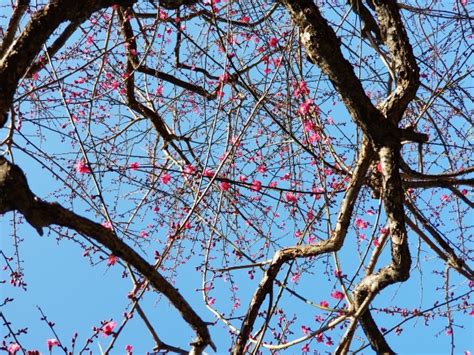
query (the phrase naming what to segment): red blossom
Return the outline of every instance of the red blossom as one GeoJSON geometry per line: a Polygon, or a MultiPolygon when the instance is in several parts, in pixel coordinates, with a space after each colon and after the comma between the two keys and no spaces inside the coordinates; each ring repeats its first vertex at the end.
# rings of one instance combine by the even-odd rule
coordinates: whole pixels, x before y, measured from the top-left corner
{"type": "Polygon", "coordinates": [[[225,191],[229,190],[231,186],[228,182],[224,181],[221,181],[219,185],[221,190],[224,191],[225,191]]]}
{"type": "Polygon", "coordinates": [[[111,266],[115,265],[116,261],[117,263],[118,258],[114,255],[110,254],[112,255],[109,255],[107,262],[107,266],[111,266]]]}
{"type": "Polygon", "coordinates": [[[255,191],[259,191],[261,190],[262,184],[261,182],[257,180],[253,180],[251,187],[251,189],[255,191]]]}
{"type": "Polygon", "coordinates": [[[47,342],[48,350],[51,351],[54,346],[59,346],[60,344],[60,342],[58,340],[53,338],[54,339],[48,339],[47,342]]]}
{"type": "Polygon", "coordinates": [[[358,228],[362,229],[366,229],[368,226],[368,222],[367,222],[360,218],[356,218],[355,223],[358,228]]]}
{"type": "Polygon", "coordinates": [[[161,177],[161,180],[163,184],[168,184],[170,182],[171,178],[171,177],[168,173],[164,173],[161,177]]]}
{"type": "Polygon", "coordinates": [[[325,307],[325,308],[329,307],[329,303],[326,301],[324,300],[320,302],[320,306],[325,307]]]}
{"type": "Polygon", "coordinates": [[[140,164],[137,162],[132,162],[130,165],[130,169],[135,171],[136,170],[140,167],[140,164]]]}
{"type": "Polygon", "coordinates": [[[80,174],[88,174],[92,172],[88,165],[84,159],[80,159],[82,160],[78,160],[75,165],[76,172],[80,174]]]}
{"type": "Polygon", "coordinates": [[[203,176],[211,178],[213,177],[215,173],[214,172],[212,169],[206,168],[203,172],[203,176]]]}
{"type": "Polygon", "coordinates": [[[337,300],[343,300],[344,298],[344,294],[341,292],[336,290],[332,292],[331,293],[331,297],[337,300]]]}
{"type": "Polygon", "coordinates": [[[297,201],[297,197],[294,193],[290,192],[288,192],[285,194],[285,198],[286,202],[293,204],[295,204],[297,201]]]}
{"type": "Polygon", "coordinates": [[[275,37],[271,37],[269,41],[269,46],[272,47],[277,47],[278,45],[278,39],[275,37]]]}
{"type": "Polygon", "coordinates": [[[114,333],[113,332],[113,331],[116,326],[116,322],[114,321],[109,321],[103,325],[101,329],[103,333],[104,336],[108,336],[114,333]]]}

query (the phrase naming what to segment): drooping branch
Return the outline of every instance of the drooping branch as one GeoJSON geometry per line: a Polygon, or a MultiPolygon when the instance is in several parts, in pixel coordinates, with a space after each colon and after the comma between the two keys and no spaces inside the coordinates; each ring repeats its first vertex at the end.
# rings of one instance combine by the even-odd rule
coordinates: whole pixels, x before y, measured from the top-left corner
{"type": "Polygon", "coordinates": [[[364,179],[373,157],[373,152],[370,146],[365,142],[351,180],[347,189],[339,211],[336,227],[328,239],[312,245],[306,245],[295,247],[286,248],[276,252],[271,263],[266,271],[255,292],[251,301],[232,352],[234,354],[242,354],[244,350],[252,330],[260,308],[266,297],[272,289],[275,280],[280,270],[284,263],[297,258],[301,258],[312,257],[339,250],[342,246],[349,226],[353,210],[360,190],[363,185],[364,179]]]}
{"type": "Polygon", "coordinates": [[[112,254],[122,259],[133,267],[146,278],[155,289],[167,297],[184,319],[197,332],[197,338],[193,343],[193,347],[201,350],[207,346],[215,347],[211,339],[206,323],[197,314],[176,288],[175,288],[141,256],[119,238],[109,229],[84,217],[78,215],[57,203],[49,203],[38,198],[29,188],[26,177],[21,169],[0,156],[0,215],[12,211],[17,211],[24,215],[27,221],[42,235],[44,227],[56,225],[68,228],[96,241],[110,250],[112,254]]]}
{"type": "MultiPolygon", "coordinates": [[[[381,111],[375,107],[365,93],[361,81],[357,78],[351,65],[342,54],[337,36],[324,18],[313,1],[307,0],[291,1],[281,0],[300,29],[302,42],[309,56],[328,77],[338,92],[356,124],[364,131],[377,151],[382,168],[382,197],[389,222],[392,246],[392,262],[374,274],[364,277],[353,291],[354,306],[357,311],[369,300],[386,287],[394,283],[408,280],[411,262],[404,219],[403,202],[404,192],[400,175],[401,160],[400,155],[401,142],[405,139],[422,142],[428,141],[427,135],[420,135],[412,128],[400,130],[396,127],[408,104],[414,97],[419,84],[418,69],[394,0],[387,4],[377,1],[377,11],[381,27],[381,34],[390,50],[397,78],[397,89],[386,99],[381,111]]],[[[369,312],[365,311],[360,318],[361,325],[375,351],[393,353],[369,312]]],[[[344,344],[341,344],[340,351],[348,351],[353,332],[349,332],[344,344]]]]}
{"type": "Polygon", "coordinates": [[[461,273],[472,280],[474,276],[473,270],[467,265],[463,259],[458,257],[453,249],[445,239],[427,219],[423,215],[414,204],[409,201],[404,201],[407,208],[421,224],[425,230],[429,232],[429,233],[444,251],[448,260],[448,264],[458,270],[466,270],[468,274],[464,273],[461,273]]]}

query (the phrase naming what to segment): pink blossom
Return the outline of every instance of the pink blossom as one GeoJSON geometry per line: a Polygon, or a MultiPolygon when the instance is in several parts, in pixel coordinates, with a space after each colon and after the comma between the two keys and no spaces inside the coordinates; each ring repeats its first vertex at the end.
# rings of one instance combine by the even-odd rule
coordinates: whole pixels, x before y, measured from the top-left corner
{"type": "Polygon", "coordinates": [[[110,254],[107,261],[107,266],[112,266],[116,263],[118,259],[116,255],[110,254]]]}
{"type": "Polygon", "coordinates": [[[319,115],[319,107],[314,104],[314,100],[310,99],[307,99],[299,106],[298,111],[302,116],[307,115],[311,113],[317,115],[319,115]]]}
{"type": "Polygon", "coordinates": [[[20,345],[19,345],[15,343],[11,343],[8,347],[7,349],[9,353],[9,355],[15,355],[17,351],[19,351],[21,349],[20,345]]]}
{"type": "Polygon", "coordinates": [[[291,277],[291,281],[295,283],[297,283],[300,278],[301,274],[300,273],[296,273],[291,277]]]}
{"type": "Polygon", "coordinates": [[[307,115],[310,111],[310,109],[314,103],[314,100],[310,99],[308,99],[305,101],[299,106],[298,111],[301,115],[307,115]]]}
{"type": "Polygon", "coordinates": [[[221,190],[223,191],[227,191],[229,190],[231,186],[228,182],[224,181],[221,181],[219,185],[221,190]]]}
{"type": "Polygon", "coordinates": [[[344,294],[341,292],[336,290],[332,292],[331,293],[331,297],[338,300],[343,300],[344,298],[344,294]]]}
{"type": "Polygon", "coordinates": [[[307,132],[311,132],[315,131],[316,127],[314,123],[311,121],[304,121],[304,130],[307,132]]]}
{"type": "Polygon", "coordinates": [[[310,334],[308,333],[312,330],[304,325],[303,326],[302,324],[301,329],[303,333],[303,334],[307,335],[305,334],[310,334]]]}
{"type": "Polygon", "coordinates": [[[184,171],[185,175],[186,174],[192,175],[195,174],[196,170],[197,169],[193,166],[189,164],[186,164],[183,171],[184,171]]]}
{"type": "Polygon", "coordinates": [[[130,169],[135,171],[136,170],[140,167],[140,164],[137,162],[132,162],[130,165],[130,169]]]}
{"type": "Polygon", "coordinates": [[[381,173],[382,171],[382,164],[379,162],[376,167],[377,171],[377,172],[381,173]]]}
{"type": "Polygon", "coordinates": [[[102,330],[104,337],[112,334],[114,329],[116,326],[116,322],[112,321],[105,323],[102,328],[102,330]]]}
{"type": "Polygon", "coordinates": [[[367,222],[360,218],[356,218],[355,223],[358,228],[362,229],[366,229],[368,226],[368,222],[367,222]]]}
{"type": "Polygon", "coordinates": [[[320,135],[318,133],[315,133],[311,134],[309,138],[309,142],[312,144],[314,144],[320,141],[321,139],[320,135]]]}
{"type": "Polygon", "coordinates": [[[307,85],[305,81],[300,81],[298,84],[298,85],[294,92],[294,96],[297,98],[302,97],[300,96],[305,95],[309,94],[309,89],[308,91],[307,85]]]}
{"type": "Polygon", "coordinates": [[[297,197],[294,193],[290,192],[287,192],[285,195],[285,199],[288,203],[292,203],[293,204],[297,202],[297,197]]]}
{"type": "Polygon", "coordinates": [[[326,301],[324,300],[320,302],[320,306],[327,308],[329,307],[329,303],[326,301]]]}
{"type": "Polygon", "coordinates": [[[306,345],[303,345],[301,349],[302,353],[309,353],[310,351],[310,349],[309,344],[304,344],[306,345]]]}
{"type": "Polygon", "coordinates": [[[273,181],[269,183],[269,187],[274,188],[276,188],[278,184],[278,183],[277,181],[273,181]]]}
{"type": "Polygon", "coordinates": [[[241,182],[245,182],[247,179],[248,178],[244,175],[240,175],[239,177],[239,181],[241,182]]]}
{"type": "Polygon", "coordinates": [[[262,184],[261,182],[257,180],[253,180],[251,187],[251,189],[255,191],[259,191],[261,190],[262,184]]]}
{"type": "Polygon", "coordinates": [[[239,298],[236,298],[234,302],[233,309],[234,310],[238,309],[241,305],[240,300],[239,298]]]}
{"type": "Polygon", "coordinates": [[[258,166],[256,170],[257,172],[264,173],[267,171],[267,168],[265,164],[262,164],[258,166]]]}
{"type": "Polygon", "coordinates": [[[316,339],[318,343],[322,343],[324,340],[324,338],[323,333],[319,333],[318,335],[317,333],[316,339]]]}
{"type": "Polygon", "coordinates": [[[219,76],[219,81],[225,84],[226,83],[227,83],[229,78],[229,74],[226,72],[223,73],[223,74],[219,76]]]}
{"type": "Polygon", "coordinates": [[[161,180],[163,184],[168,184],[170,182],[171,178],[171,177],[168,173],[164,173],[161,177],[161,180]]]}
{"type": "Polygon", "coordinates": [[[467,6],[468,2],[468,0],[461,0],[461,4],[464,6],[467,6]]]}
{"type": "Polygon", "coordinates": [[[314,193],[315,197],[315,199],[320,199],[322,194],[324,193],[324,188],[320,187],[316,188],[313,188],[312,191],[314,193]]]}
{"type": "Polygon", "coordinates": [[[212,169],[206,168],[203,172],[203,176],[208,177],[210,178],[214,176],[215,173],[214,172],[212,169]]]}
{"type": "Polygon", "coordinates": [[[81,159],[76,162],[75,168],[77,173],[82,174],[88,174],[92,172],[91,170],[84,159],[81,159]]]}
{"type": "Polygon", "coordinates": [[[269,43],[270,47],[277,47],[278,45],[278,39],[276,37],[272,37],[271,39],[270,37],[269,43]]]}
{"type": "Polygon", "coordinates": [[[250,18],[247,16],[242,16],[240,20],[240,21],[244,23],[248,23],[250,22],[250,18]]]}
{"type": "Polygon", "coordinates": [[[441,197],[441,201],[446,202],[448,202],[450,198],[449,197],[448,195],[444,194],[442,194],[441,197]]]}
{"type": "Polygon", "coordinates": [[[51,351],[54,346],[59,346],[60,344],[60,342],[58,340],[53,338],[54,339],[48,339],[47,342],[48,350],[51,351]]]}
{"type": "Polygon", "coordinates": [[[162,20],[166,20],[168,17],[168,15],[166,11],[165,10],[161,10],[160,8],[159,17],[162,20]]]}
{"type": "Polygon", "coordinates": [[[127,355],[130,354],[132,354],[133,349],[132,345],[129,344],[125,346],[125,350],[127,353],[127,355]]]}
{"type": "Polygon", "coordinates": [[[112,230],[112,224],[108,221],[106,221],[102,223],[102,226],[108,229],[112,230]]]}

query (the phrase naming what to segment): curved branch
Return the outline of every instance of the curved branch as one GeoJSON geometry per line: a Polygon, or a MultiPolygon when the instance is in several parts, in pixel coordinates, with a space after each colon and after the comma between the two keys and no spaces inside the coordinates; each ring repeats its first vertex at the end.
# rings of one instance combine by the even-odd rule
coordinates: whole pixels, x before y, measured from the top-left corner
{"type": "Polygon", "coordinates": [[[57,203],[49,203],[38,198],[29,188],[26,177],[21,169],[0,156],[0,214],[16,210],[23,214],[28,222],[42,235],[44,227],[55,225],[69,228],[96,241],[110,250],[112,254],[122,259],[131,265],[146,278],[155,289],[167,297],[183,318],[197,333],[197,338],[192,344],[195,349],[202,349],[209,345],[215,350],[215,347],[211,339],[207,325],[197,314],[176,288],[171,285],[160,273],[133,249],[117,237],[115,233],[109,229],[84,217],[78,215],[57,203]]]}
{"type": "Polygon", "coordinates": [[[396,88],[384,102],[379,106],[384,115],[397,124],[401,119],[409,102],[413,100],[420,84],[419,75],[419,69],[402,20],[399,11],[396,0],[375,0],[373,3],[375,7],[382,35],[389,50],[391,57],[391,62],[396,78],[396,88]]]}

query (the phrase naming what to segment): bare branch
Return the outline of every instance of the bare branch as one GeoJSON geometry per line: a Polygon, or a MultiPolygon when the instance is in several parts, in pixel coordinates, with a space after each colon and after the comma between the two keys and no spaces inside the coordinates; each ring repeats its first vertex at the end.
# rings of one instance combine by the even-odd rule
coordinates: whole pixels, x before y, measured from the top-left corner
{"type": "Polygon", "coordinates": [[[30,224],[41,234],[43,228],[52,225],[56,225],[72,229],[83,235],[93,239],[110,250],[113,254],[131,265],[147,279],[155,289],[165,295],[180,313],[185,321],[195,330],[198,336],[192,347],[202,349],[209,345],[214,348],[206,323],[199,317],[179,292],[159,273],[135,251],[115,235],[113,231],[97,223],[76,214],[56,203],[49,203],[38,198],[30,190],[25,176],[19,167],[12,164],[0,156],[0,214],[16,210],[22,213],[30,224]]]}

